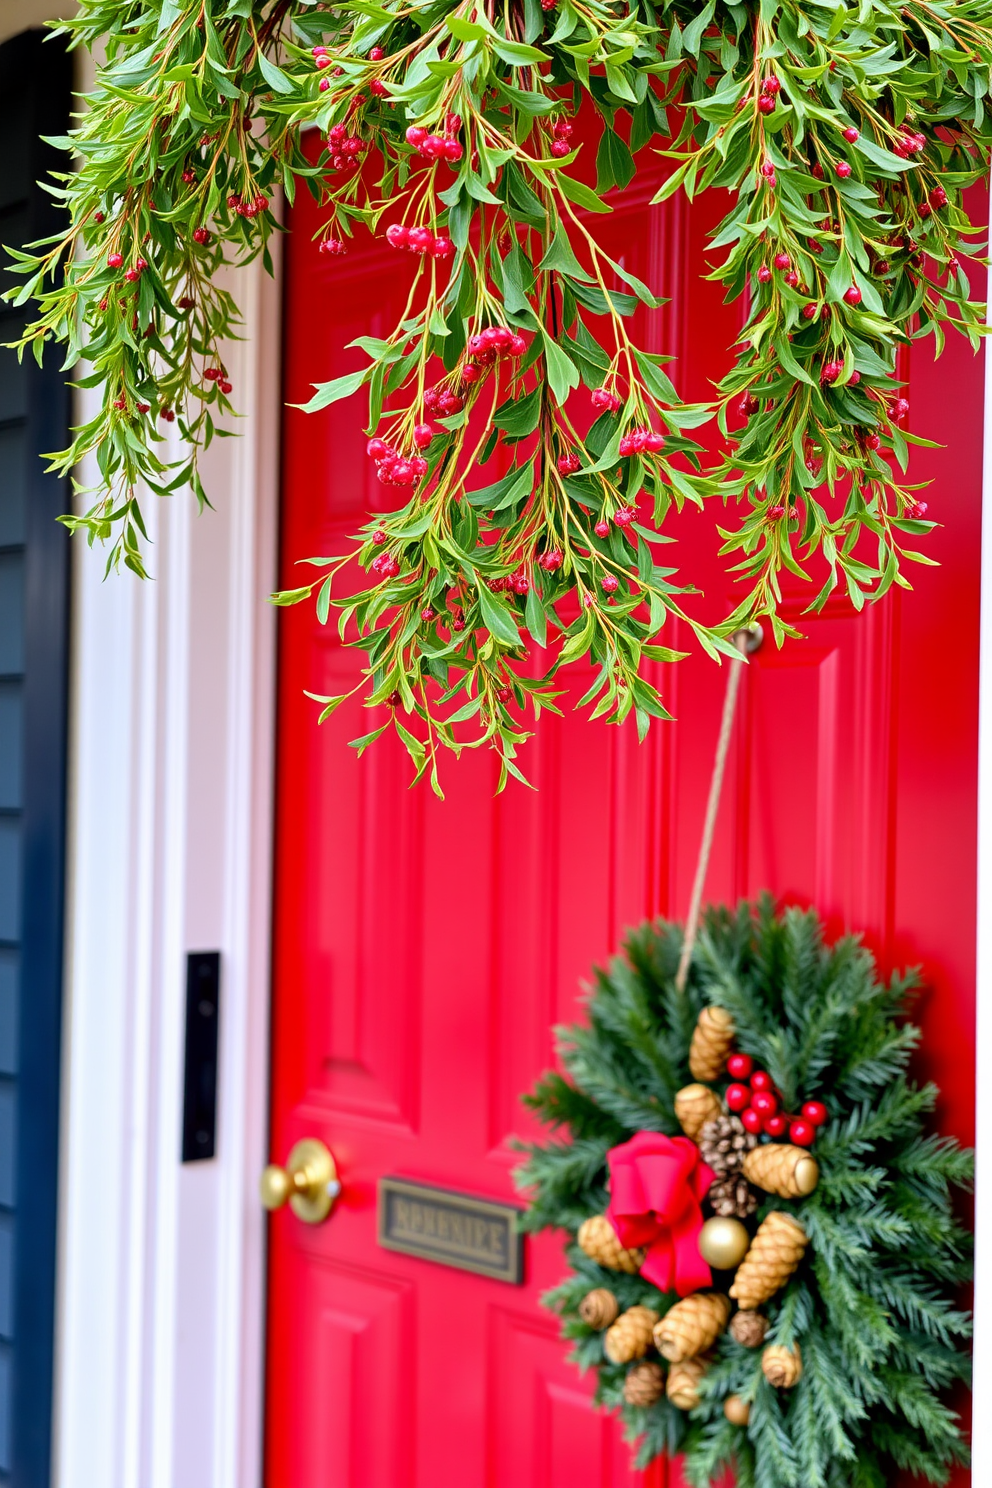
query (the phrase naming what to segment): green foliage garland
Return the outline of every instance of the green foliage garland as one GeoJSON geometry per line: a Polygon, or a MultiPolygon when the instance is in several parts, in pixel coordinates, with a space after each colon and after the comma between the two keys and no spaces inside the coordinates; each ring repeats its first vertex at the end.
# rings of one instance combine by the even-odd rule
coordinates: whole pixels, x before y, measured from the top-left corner
{"type": "Polygon", "coordinates": [[[95,90],[70,141],[79,168],[57,187],[71,219],[63,237],[14,256],[26,282],[9,297],[39,306],[19,345],[38,354],[49,339],[92,364],[82,382],[103,387],[103,405],[54,464],[65,471],[93,450],[101,477],[94,504],[69,524],[111,544],[110,561],[144,573],[139,487],[163,494],[188,486],[204,502],[197,459],[233,406],[220,348],[238,321],[217,269],[267,252],[278,194],[306,185],[325,206],[322,245],[333,257],[357,234],[404,228],[419,252],[396,260],[411,286],[402,320],[386,337],[361,339],[366,367],[317,389],[310,410],[367,387],[370,433],[394,450],[379,466],[398,492],[396,509],[358,534],[353,552],[315,561],[328,572],[279,601],[309,597],[368,658],[361,686],[369,706],[390,703],[389,722],[437,789],[437,750],[493,744],[509,774],[529,716],[554,707],[556,671],[588,653],[597,673],[582,703],[614,722],[667,717],[647,665],[679,654],[656,643],[667,616],[679,615],[711,655],[743,621],[768,614],[779,641],[789,628],[776,613],[779,574],[818,552],[827,565],[815,606],[841,581],[857,605],[905,580],[906,540],[926,533],[925,507],[904,480],[909,442],[896,355],[913,338],[956,326],[976,344],[983,321],[957,257],[972,232],[961,193],[987,170],[992,39],[988,0],[708,1],[663,0],[357,0],[330,7],[307,0],[84,0],[63,27],[73,43],[106,47],[95,90]],[[634,344],[626,324],[636,308],[661,302],[597,242],[595,220],[633,179],[637,154],[652,148],[672,163],[659,197],[719,186],[734,197],[712,241],[728,295],[750,299],[737,359],[711,406],[684,405],[659,353],[634,344]],[[750,588],[731,616],[711,627],[685,611],[672,571],[655,560],[666,515],[718,493],[740,504],[724,543],[750,588]],[[582,106],[598,122],[595,192],[573,171],[572,119],[582,106]],[[711,416],[728,439],[709,456],[691,434],[711,416]],[[369,577],[357,593],[339,592],[341,571],[356,555],[369,577]],[[186,451],[171,464],[163,436],[175,421],[186,451]],[[313,125],[328,151],[307,151],[302,132],[313,125]],[[548,653],[543,673],[526,656],[529,639],[548,653]],[[483,488],[469,489],[479,464],[495,467],[483,488]],[[503,343],[481,348],[473,338],[495,330],[503,343]],[[601,415],[585,430],[591,390],[601,415]]]}
{"type": "Polygon", "coordinates": [[[790,910],[778,916],[768,901],[708,913],[684,995],[674,989],[682,932],[664,923],[634,930],[609,971],[596,973],[586,1024],[561,1030],[561,1056],[568,1077],[546,1073],[527,1103],[563,1136],[531,1148],[519,1180],[533,1192],[526,1227],[576,1230],[583,1219],[606,1209],[606,1152],[641,1129],[678,1135],[672,1099],[689,1080],[688,1047],[700,1008],[711,1002],[727,1008],[737,1025],[736,1046],[771,1074],[789,1110],[811,1096],[827,1101],[832,1117],[815,1144],[822,1179],[811,1197],[794,1202],[768,1197],[755,1219],[774,1209],[795,1212],[812,1242],[799,1270],[762,1311],[771,1321],[768,1342],[800,1346],[804,1373],[794,1390],[774,1390],[761,1375],[761,1353],[723,1336],[701,1388],[702,1403],[688,1416],[663,1400],[644,1409],[622,1403],[625,1369],[604,1359],[602,1337],[580,1319],[577,1306],[590,1287],[609,1286],[624,1308],[641,1303],[663,1313],[674,1301],[638,1277],[600,1268],[573,1243],[566,1252],[573,1275],[545,1299],[559,1313],[579,1366],[598,1371],[597,1400],[622,1410],[630,1437],[640,1438],[639,1465],[662,1452],[683,1452],[689,1482],[708,1485],[732,1462],[740,1488],[885,1488],[901,1469],[943,1483],[950,1464],[967,1460],[955,1415],[940,1397],[953,1382],[967,1377],[968,1317],[954,1306],[953,1295],[970,1274],[971,1239],[952,1215],[951,1189],[970,1182],[973,1157],[953,1140],[926,1134],[926,1119],[938,1099],[935,1087],[914,1085],[906,1070],[921,1033],[904,1016],[915,975],[879,982],[871,955],[851,937],[827,948],[816,914],[790,910]],[[752,1403],[749,1425],[735,1427],[723,1416],[722,1401],[733,1392],[752,1403]]]}

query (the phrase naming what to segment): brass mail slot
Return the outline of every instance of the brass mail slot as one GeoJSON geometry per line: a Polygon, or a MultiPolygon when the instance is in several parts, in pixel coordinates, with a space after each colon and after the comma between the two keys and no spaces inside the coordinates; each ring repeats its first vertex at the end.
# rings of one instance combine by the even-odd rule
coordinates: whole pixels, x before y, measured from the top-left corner
{"type": "Polygon", "coordinates": [[[383,1177],[378,1184],[378,1241],[382,1247],[520,1286],[523,1282],[523,1236],[518,1227],[519,1207],[394,1177],[383,1177]]]}

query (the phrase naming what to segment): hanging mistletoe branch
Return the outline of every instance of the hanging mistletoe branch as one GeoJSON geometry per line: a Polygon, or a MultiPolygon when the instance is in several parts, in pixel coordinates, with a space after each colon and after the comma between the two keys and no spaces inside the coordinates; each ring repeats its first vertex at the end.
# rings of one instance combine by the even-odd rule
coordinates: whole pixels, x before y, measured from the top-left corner
{"type": "MultiPolygon", "coordinates": [[[[219,347],[238,327],[237,307],[216,281],[221,263],[268,256],[275,192],[306,184],[325,208],[320,251],[339,256],[358,232],[383,236],[410,277],[406,309],[388,337],[360,339],[367,366],[317,389],[309,411],[368,388],[370,453],[382,482],[397,489],[397,507],[280,604],[316,596],[317,614],[368,658],[360,689],[369,705],[390,704],[389,722],[357,742],[361,748],[391,726],[437,789],[437,751],[493,744],[510,774],[528,714],[555,707],[557,670],[588,654],[597,674],[582,703],[611,721],[668,716],[643,664],[679,656],[656,642],[667,616],[677,615],[710,654],[734,651],[727,637],[742,621],[768,615],[780,640],[778,573],[822,552],[828,568],[816,605],[841,581],[857,605],[905,580],[906,538],[926,533],[925,505],[904,481],[909,442],[896,355],[913,338],[955,326],[977,343],[983,319],[958,258],[972,229],[960,197],[985,172],[992,31],[982,4],[750,5],[619,4],[614,0],[441,0],[424,5],[362,0],[326,9],[308,0],[153,0],[144,6],[85,0],[65,29],[74,42],[107,46],[91,105],[70,141],[80,168],[60,180],[71,223],[64,237],[15,256],[27,282],[9,298],[39,306],[19,345],[39,353],[49,338],[89,361],[104,404],[54,465],[66,471],[95,451],[102,484],[90,509],[67,524],[111,545],[109,561],[144,573],[139,489],[165,494],[189,485],[205,501],[197,466],[233,396],[219,347]],[[634,176],[634,155],[651,145],[673,164],[659,196],[728,187],[735,202],[712,241],[729,294],[751,298],[736,362],[708,408],[683,404],[660,356],[633,341],[632,314],[662,303],[597,240],[595,218],[634,176]],[[655,554],[668,512],[720,492],[745,515],[723,535],[750,590],[721,626],[702,625],[655,554]],[[601,119],[595,192],[574,174],[573,120],[584,98],[601,119]],[[691,434],[716,413],[723,452],[709,457],[691,434]],[[186,452],[177,464],[164,454],[164,425],[176,421],[186,452]],[[367,585],[349,594],[345,572],[358,557],[367,585]],[[528,637],[550,658],[542,675],[527,658],[528,637]],[[479,490],[475,469],[492,461],[495,478],[479,490]],[[309,128],[319,130],[320,152],[304,148],[309,128]]],[[[343,699],[323,698],[325,718],[343,699]]]]}

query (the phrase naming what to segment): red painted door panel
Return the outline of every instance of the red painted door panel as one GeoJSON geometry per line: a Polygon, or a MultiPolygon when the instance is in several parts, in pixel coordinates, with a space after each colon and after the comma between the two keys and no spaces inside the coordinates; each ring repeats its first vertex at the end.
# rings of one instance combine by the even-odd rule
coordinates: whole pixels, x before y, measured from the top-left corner
{"type": "MultiPolygon", "coordinates": [[[[582,976],[616,948],[624,927],[648,915],[685,913],[726,675],[697,655],[661,678],[677,723],[653,728],[648,739],[573,717],[544,719],[522,762],[538,791],[512,787],[496,799],[493,761],[475,754],[445,768],[446,802],[409,787],[408,759],[386,739],[359,761],[345,742],[372,726],[358,705],[346,705],[321,729],[304,690],[340,693],[357,662],[304,606],[281,616],[273,1029],[272,1158],[280,1161],[300,1136],[320,1136],[336,1153],[345,1193],[328,1223],[311,1229],[283,1210],[271,1222],[266,1488],[676,1488],[677,1469],[633,1474],[617,1422],[596,1413],[538,1296],[562,1274],[560,1244],[550,1236],[527,1242],[526,1285],[518,1289],[377,1247],[375,1181],[393,1173],[487,1197],[513,1198],[511,1137],[531,1129],[517,1097],[552,1058],[552,1025],[576,1015],[582,976]]],[[[917,570],[917,588],[857,617],[840,600],[804,626],[808,640],[759,652],[746,677],[708,892],[723,899],[767,889],[820,906],[834,929],[863,929],[884,963],[922,962],[934,991],[926,1008],[926,1071],[945,1085],[944,1120],[966,1141],[972,1128],[978,580],[982,401],[979,363],[953,344],[935,371],[924,352],[913,353],[913,424],[953,445],[942,459],[923,454],[913,473],[937,475],[930,508],[943,524],[929,546],[943,567],[917,570]]],[[[343,345],[359,334],[383,334],[402,308],[409,268],[400,256],[373,246],[326,265],[310,240],[317,221],[307,196],[294,210],[287,254],[285,400],[304,402],[311,386],[360,364],[343,345]]],[[[642,335],[652,349],[675,350],[683,395],[704,397],[726,364],[737,316],[697,274],[717,202],[648,208],[649,189],[631,193],[603,230],[632,269],[673,300],[642,335]]],[[[293,559],[332,551],[388,499],[364,454],[363,407],[353,403],[284,418],[283,584],[300,583],[293,559]]],[[[716,511],[680,519],[675,562],[707,581],[706,610],[724,611],[733,591],[717,560],[716,511]]],[[[582,696],[588,679],[572,676],[572,697],[582,696]]],[[[797,616],[808,594],[788,601],[797,616]]]]}

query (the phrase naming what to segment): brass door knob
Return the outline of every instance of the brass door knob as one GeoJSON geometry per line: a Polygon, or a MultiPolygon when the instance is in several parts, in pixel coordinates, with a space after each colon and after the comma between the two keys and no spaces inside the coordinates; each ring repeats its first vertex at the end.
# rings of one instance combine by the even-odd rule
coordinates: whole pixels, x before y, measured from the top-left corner
{"type": "Polygon", "coordinates": [[[300,1141],[292,1148],[284,1168],[273,1163],[265,1168],[260,1178],[260,1196],[265,1209],[272,1211],[282,1207],[287,1201],[295,1215],[306,1224],[318,1224],[327,1218],[342,1189],[333,1155],[319,1139],[308,1138],[300,1141]]]}

